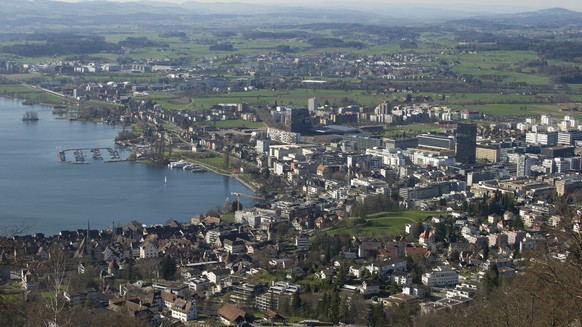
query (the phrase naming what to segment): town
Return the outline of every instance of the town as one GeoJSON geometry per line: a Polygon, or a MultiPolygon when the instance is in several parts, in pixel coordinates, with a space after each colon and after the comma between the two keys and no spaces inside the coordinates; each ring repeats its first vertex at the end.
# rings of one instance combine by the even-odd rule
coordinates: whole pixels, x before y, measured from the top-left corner
{"type": "MultiPolygon", "coordinates": [[[[562,91],[566,84],[555,83],[555,94],[548,94],[535,85],[478,83],[450,68],[456,66],[444,56],[473,56],[477,52],[459,47],[441,55],[409,51],[404,45],[401,52],[369,55],[336,51],[298,56],[289,47],[254,55],[229,54],[221,57],[200,57],[196,61],[79,59],[55,60],[45,58],[33,64],[0,58],[1,83],[51,97],[55,115],[70,120],[88,120],[127,127],[116,137],[116,144],[134,151],[127,160],[234,176],[249,189],[248,193],[237,193],[221,208],[209,208],[205,214],[148,225],[135,221],[98,230],[89,225],[47,236],[19,225],[0,236],[0,284],[7,298],[0,301],[10,323],[55,326],[88,324],[90,319],[114,326],[423,326],[481,305],[484,300],[511,294],[512,281],[539,273],[538,284],[580,298],[573,281],[579,273],[582,178],[582,127],[578,105],[562,91]],[[495,103],[494,98],[535,100],[537,104],[566,103],[559,110],[529,111],[524,103],[520,113],[496,115],[458,104],[495,103]],[[466,98],[463,93],[490,92],[485,100],[466,98]],[[271,92],[296,91],[293,102],[271,92]],[[207,98],[234,95],[229,102],[207,102],[207,98]],[[254,206],[243,207],[240,197],[255,199],[254,206]],[[22,310],[21,303],[38,311],[22,310]],[[448,106],[449,96],[459,101],[448,106]],[[401,88],[393,82],[409,83],[401,88]]],[[[117,50],[128,55],[141,46],[167,47],[145,37],[131,37],[117,50]]],[[[233,45],[209,43],[211,48],[228,51],[233,45]]],[[[533,313],[537,294],[527,291],[533,313]]],[[[365,42],[385,42],[368,36],[365,42]]],[[[564,314],[556,308],[553,319],[564,314]]]]}

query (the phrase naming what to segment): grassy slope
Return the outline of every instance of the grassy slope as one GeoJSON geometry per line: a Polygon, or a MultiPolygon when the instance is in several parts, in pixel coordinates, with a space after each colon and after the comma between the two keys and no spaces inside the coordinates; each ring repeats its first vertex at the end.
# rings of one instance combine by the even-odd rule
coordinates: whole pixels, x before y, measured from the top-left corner
{"type": "Polygon", "coordinates": [[[365,226],[357,226],[331,229],[329,233],[333,235],[338,234],[348,234],[353,236],[357,235],[380,236],[394,235],[402,232],[406,224],[411,223],[419,222],[427,217],[441,213],[434,211],[427,211],[411,210],[409,211],[390,211],[382,212],[370,215],[366,217],[367,223],[365,226]]]}

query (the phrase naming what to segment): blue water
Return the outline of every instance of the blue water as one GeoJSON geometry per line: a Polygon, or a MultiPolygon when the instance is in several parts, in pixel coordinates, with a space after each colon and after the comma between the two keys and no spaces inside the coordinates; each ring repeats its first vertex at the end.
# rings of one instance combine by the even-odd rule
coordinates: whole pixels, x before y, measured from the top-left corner
{"type": "MultiPolygon", "coordinates": [[[[172,219],[182,222],[189,221],[190,217],[223,206],[226,199],[235,200],[232,192],[251,193],[246,187],[234,179],[212,173],[193,173],[179,169],[171,170],[165,167],[153,167],[145,164],[131,162],[105,163],[98,161],[85,165],[68,164],[57,161],[56,148],[81,148],[112,147],[119,128],[96,123],[61,120],[52,115],[52,108],[22,105],[20,100],[0,98],[0,230],[21,225],[28,225],[27,233],[39,232],[51,235],[63,230],[86,228],[88,220],[92,229],[103,229],[115,222],[116,226],[134,220],[147,224],[160,224],[172,219]],[[21,118],[24,112],[32,110],[37,112],[40,120],[36,122],[22,122],[21,118]]],[[[244,207],[252,204],[249,199],[241,198],[244,207]]],[[[68,161],[73,158],[72,153],[67,153],[68,161]]]]}

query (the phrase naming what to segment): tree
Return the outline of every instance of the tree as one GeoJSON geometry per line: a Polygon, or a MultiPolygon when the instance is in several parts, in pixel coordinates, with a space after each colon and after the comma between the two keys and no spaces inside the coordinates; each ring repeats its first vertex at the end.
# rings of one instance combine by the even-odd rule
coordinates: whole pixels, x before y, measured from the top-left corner
{"type": "MultiPolygon", "coordinates": [[[[0,325],[5,326],[18,326],[24,324],[24,305],[18,297],[15,297],[14,291],[7,289],[8,284],[0,286],[0,325]]],[[[0,251],[3,253],[10,253],[13,249],[11,244],[9,241],[13,236],[18,235],[29,229],[27,226],[19,226],[8,229],[3,229],[0,232],[0,251]]],[[[8,257],[4,260],[0,261],[0,267],[8,266],[12,264],[22,264],[15,256],[10,258],[8,257]]]]}
{"type": "Polygon", "coordinates": [[[50,294],[46,298],[46,314],[45,322],[49,325],[61,326],[61,327],[70,325],[70,317],[66,299],[63,294],[68,291],[69,285],[69,275],[67,271],[68,261],[67,254],[56,245],[49,250],[49,259],[38,272],[45,275],[46,286],[50,294]]]}
{"type": "Polygon", "coordinates": [[[341,300],[340,299],[339,292],[336,290],[334,290],[331,296],[331,301],[329,306],[328,315],[328,320],[336,324],[339,322],[340,304],[341,300]]]}
{"type": "Polygon", "coordinates": [[[499,272],[498,268],[496,264],[493,264],[490,268],[486,273],[483,279],[482,286],[483,286],[483,290],[485,294],[490,294],[495,288],[499,286],[499,272]]]}
{"type": "Polygon", "coordinates": [[[163,279],[170,280],[174,280],[177,269],[175,260],[169,255],[166,255],[162,260],[160,264],[160,274],[163,279]]]}
{"type": "Polygon", "coordinates": [[[368,321],[368,325],[374,327],[381,327],[386,326],[386,317],[384,311],[383,305],[381,304],[371,304],[369,308],[368,321]]]}
{"type": "Polygon", "coordinates": [[[290,302],[291,313],[295,315],[297,315],[300,313],[302,305],[301,297],[300,297],[298,292],[294,293],[293,294],[290,302]]]}

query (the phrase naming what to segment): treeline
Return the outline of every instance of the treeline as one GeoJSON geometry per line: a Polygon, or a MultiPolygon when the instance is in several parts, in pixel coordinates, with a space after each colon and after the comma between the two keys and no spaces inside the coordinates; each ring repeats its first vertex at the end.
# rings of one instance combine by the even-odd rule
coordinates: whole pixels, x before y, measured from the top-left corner
{"type": "Polygon", "coordinates": [[[365,43],[357,41],[344,41],[338,38],[333,38],[320,37],[316,38],[312,38],[307,41],[314,47],[322,48],[331,47],[352,48],[361,49],[366,47],[365,43]]]}
{"type": "Polygon", "coordinates": [[[312,37],[312,34],[307,32],[301,31],[294,31],[276,32],[256,31],[244,33],[244,37],[248,39],[280,39],[303,38],[312,37]]]}
{"type": "Polygon", "coordinates": [[[347,293],[343,293],[336,289],[334,289],[321,294],[305,293],[300,296],[296,294],[290,297],[283,297],[279,299],[279,312],[284,316],[293,316],[308,317],[322,321],[331,322],[335,325],[340,324],[354,324],[364,326],[380,327],[391,326],[405,326],[410,324],[412,315],[418,310],[417,307],[403,306],[385,310],[382,304],[367,304],[361,294],[357,293],[351,294],[347,293]]]}
{"type": "Polygon", "coordinates": [[[79,38],[67,38],[48,40],[44,43],[17,44],[0,47],[0,52],[16,54],[21,56],[30,57],[36,57],[62,55],[81,54],[87,54],[103,52],[115,52],[120,50],[120,46],[115,44],[109,43],[98,37],[81,37],[79,38]]]}
{"type": "Polygon", "coordinates": [[[398,208],[398,202],[391,198],[385,196],[379,195],[375,195],[366,197],[364,202],[354,202],[352,205],[352,212],[351,212],[353,216],[362,218],[370,214],[376,213],[378,212],[396,209],[398,208]]]}
{"type": "MultiPolygon", "coordinates": [[[[466,41],[475,42],[470,44],[457,45],[457,49],[461,51],[476,51],[480,52],[489,51],[535,51],[541,58],[577,62],[582,62],[582,41],[561,41],[546,39],[535,39],[522,36],[516,36],[514,37],[497,37],[493,40],[485,40],[477,38],[472,40],[468,39],[466,41]]],[[[477,37],[479,34],[475,34],[477,37]]]]}
{"type": "Polygon", "coordinates": [[[310,29],[315,31],[328,30],[336,30],[332,33],[337,36],[352,33],[364,33],[368,35],[378,35],[390,39],[399,40],[402,38],[416,39],[420,34],[421,29],[416,29],[412,27],[402,27],[388,26],[374,25],[358,24],[354,23],[350,24],[338,23],[314,23],[312,24],[307,24],[296,26],[283,26],[280,28],[299,28],[310,29]]]}
{"type": "Polygon", "coordinates": [[[153,47],[161,47],[165,48],[170,46],[166,43],[152,40],[150,40],[146,37],[127,37],[126,40],[119,42],[120,45],[126,47],[136,48],[153,47]]]}
{"type": "Polygon", "coordinates": [[[164,38],[179,37],[183,38],[187,36],[185,32],[177,31],[167,31],[159,34],[159,37],[164,38]]]}
{"type": "Polygon", "coordinates": [[[547,61],[545,65],[541,65],[538,67],[538,71],[543,74],[550,76],[555,83],[579,84],[582,83],[582,71],[580,67],[574,66],[547,65],[547,61]]]}
{"type": "Polygon", "coordinates": [[[222,43],[218,44],[210,45],[209,50],[218,51],[234,51],[235,49],[233,45],[229,43],[222,43]]]}

